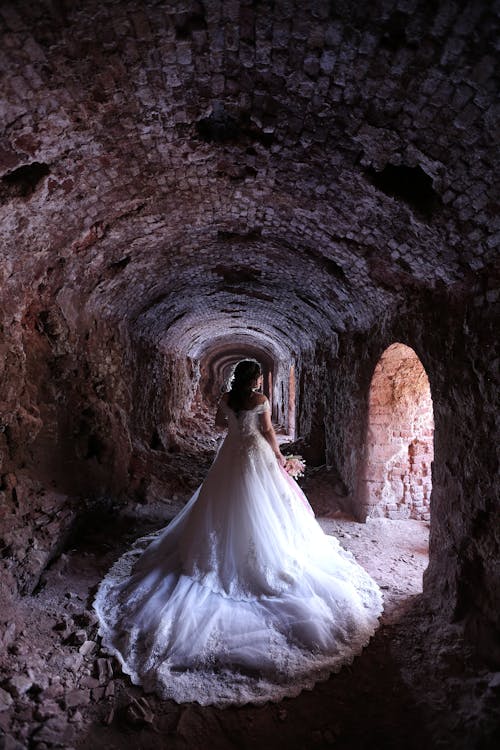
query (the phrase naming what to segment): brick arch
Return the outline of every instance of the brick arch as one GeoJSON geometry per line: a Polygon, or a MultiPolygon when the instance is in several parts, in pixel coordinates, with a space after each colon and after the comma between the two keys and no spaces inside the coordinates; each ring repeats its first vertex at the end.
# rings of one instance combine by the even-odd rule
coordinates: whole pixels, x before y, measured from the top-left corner
{"type": "Polygon", "coordinates": [[[430,520],[430,501],[432,485],[431,469],[434,453],[433,441],[434,425],[432,397],[428,378],[422,363],[413,349],[401,343],[394,343],[385,350],[375,368],[370,387],[366,461],[364,475],[364,499],[368,516],[430,520]]]}

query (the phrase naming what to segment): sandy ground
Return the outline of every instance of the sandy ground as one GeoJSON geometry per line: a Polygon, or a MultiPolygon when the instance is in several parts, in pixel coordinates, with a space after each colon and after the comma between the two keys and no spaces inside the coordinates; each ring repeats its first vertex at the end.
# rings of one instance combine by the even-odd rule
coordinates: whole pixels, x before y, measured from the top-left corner
{"type": "Polygon", "coordinates": [[[318,519],[326,533],[335,534],[379,583],[384,593],[385,609],[377,634],[356,661],[310,691],[277,704],[221,709],[162,701],[131,685],[114,660],[101,650],[91,603],[98,583],[108,568],[136,537],[165,524],[180,504],[156,503],[92,514],[78,530],[67,549],[46,571],[35,594],[24,598],[15,609],[3,611],[3,646],[1,659],[0,728],[5,733],[0,745],[5,750],[65,748],[105,750],[168,748],[180,750],[245,748],[307,750],[314,748],[409,750],[421,747],[486,750],[496,746],[500,677],[472,667],[455,631],[434,633],[431,616],[421,604],[422,574],[427,564],[428,525],[424,522],[374,519],[362,524],[340,517],[318,519]]]}

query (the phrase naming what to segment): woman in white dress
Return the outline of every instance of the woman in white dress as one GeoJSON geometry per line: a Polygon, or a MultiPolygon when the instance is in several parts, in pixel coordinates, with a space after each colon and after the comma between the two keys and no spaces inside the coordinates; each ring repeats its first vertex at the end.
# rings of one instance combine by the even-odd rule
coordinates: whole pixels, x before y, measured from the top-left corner
{"type": "Polygon", "coordinates": [[[243,359],[235,368],[231,390],[221,398],[215,424],[227,427],[227,435],[202,485],[175,519],[164,529],[140,540],[112,568],[101,583],[95,601],[104,646],[115,654],[134,683],[167,699],[220,706],[281,700],[313,685],[352,660],[372,636],[382,609],[382,596],[376,583],[334,539],[324,534],[299,486],[287,476],[271,420],[269,402],[258,390],[262,380],[259,363],[243,359]]]}

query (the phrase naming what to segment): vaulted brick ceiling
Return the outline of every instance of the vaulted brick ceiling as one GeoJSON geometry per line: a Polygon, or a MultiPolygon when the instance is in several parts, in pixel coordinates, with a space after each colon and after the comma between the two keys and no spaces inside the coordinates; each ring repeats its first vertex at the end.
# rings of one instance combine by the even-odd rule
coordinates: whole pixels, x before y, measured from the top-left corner
{"type": "Polygon", "coordinates": [[[199,356],[210,342],[259,340],[276,357],[280,348],[304,347],[327,332],[367,326],[389,305],[398,305],[408,289],[460,284],[487,270],[497,251],[495,233],[494,48],[499,38],[492,2],[310,2],[197,2],[24,0],[1,3],[2,132],[0,146],[0,232],[4,289],[18,295],[54,294],[68,319],[112,317],[151,339],[199,356]]]}

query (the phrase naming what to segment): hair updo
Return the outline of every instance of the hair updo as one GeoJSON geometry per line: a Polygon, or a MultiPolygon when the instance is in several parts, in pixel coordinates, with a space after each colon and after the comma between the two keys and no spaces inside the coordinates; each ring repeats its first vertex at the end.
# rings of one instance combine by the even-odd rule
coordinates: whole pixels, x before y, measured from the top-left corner
{"type": "Polygon", "coordinates": [[[233,372],[227,404],[232,410],[237,413],[248,405],[249,397],[252,390],[255,386],[257,379],[261,376],[262,372],[261,365],[255,360],[248,359],[238,362],[233,372]]]}

